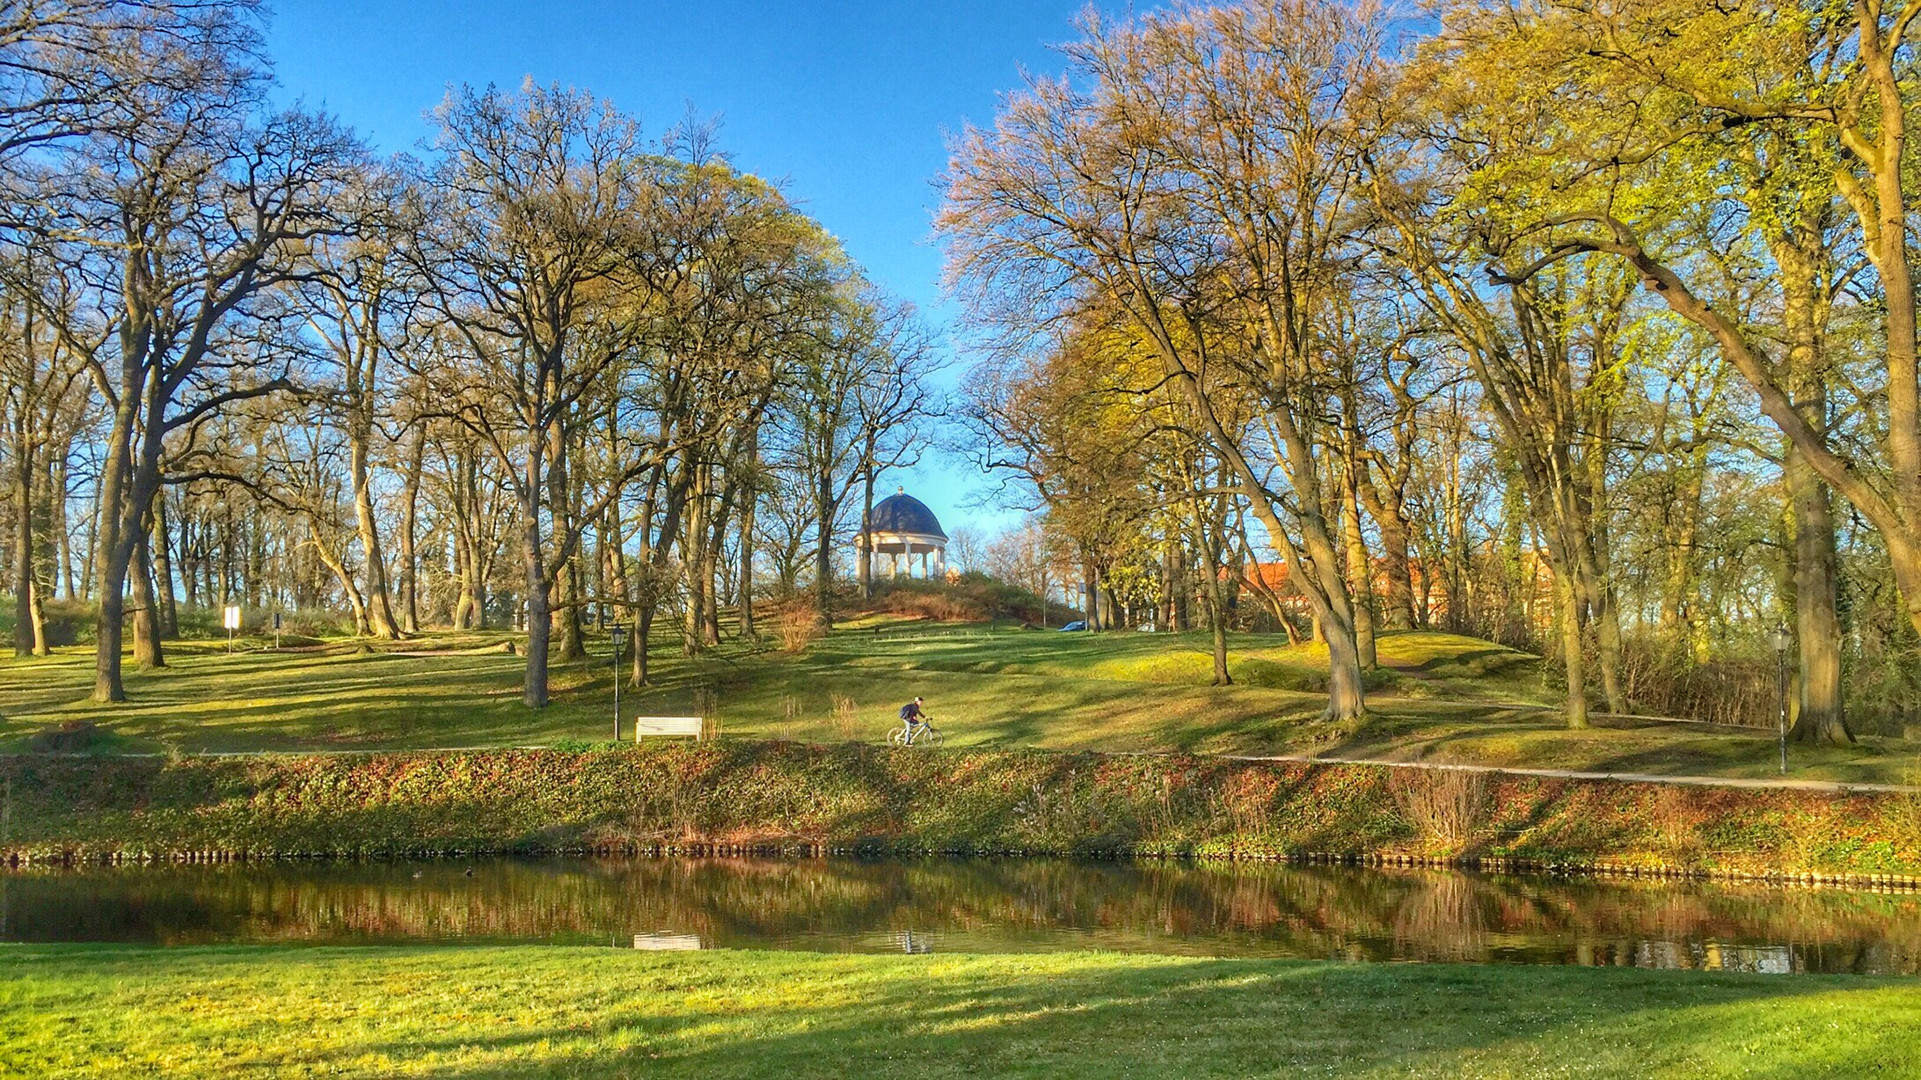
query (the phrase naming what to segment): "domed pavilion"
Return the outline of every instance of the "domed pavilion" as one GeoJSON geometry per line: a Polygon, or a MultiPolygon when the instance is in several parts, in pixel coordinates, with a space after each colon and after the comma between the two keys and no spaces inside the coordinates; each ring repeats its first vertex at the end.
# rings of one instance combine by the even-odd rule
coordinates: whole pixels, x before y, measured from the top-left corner
{"type": "Polygon", "coordinates": [[[901,490],[873,506],[866,536],[869,551],[878,557],[885,556],[891,575],[930,578],[944,575],[947,537],[934,514],[927,506],[901,490]],[[919,574],[914,574],[917,559],[919,574]]]}

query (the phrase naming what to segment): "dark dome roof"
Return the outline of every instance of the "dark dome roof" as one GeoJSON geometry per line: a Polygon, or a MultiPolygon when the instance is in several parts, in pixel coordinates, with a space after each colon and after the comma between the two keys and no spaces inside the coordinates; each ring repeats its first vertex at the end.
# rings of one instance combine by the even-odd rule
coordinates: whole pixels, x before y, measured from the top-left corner
{"type": "Polygon", "coordinates": [[[922,502],[902,492],[886,498],[874,506],[870,520],[870,532],[910,533],[937,536],[944,540],[946,536],[934,514],[922,502]]]}

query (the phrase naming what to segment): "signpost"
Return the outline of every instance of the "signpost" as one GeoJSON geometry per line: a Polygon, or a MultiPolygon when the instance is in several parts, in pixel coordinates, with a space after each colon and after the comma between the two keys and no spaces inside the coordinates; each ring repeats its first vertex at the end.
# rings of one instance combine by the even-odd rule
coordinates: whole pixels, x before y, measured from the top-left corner
{"type": "Polygon", "coordinates": [[[274,612],[272,619],[272,626],[275,638],[275,651],[280,650],[280,639],[282,627],[282,615],[278,612],[274,612]]]}
{"type": "Polygon", "coordinates": [[[241,627],[241,608],[236,605],[229,605],[224,608],[223,624],[228,633],[229,654],[233,654],[233,643],[234,633],[241,627]]]}

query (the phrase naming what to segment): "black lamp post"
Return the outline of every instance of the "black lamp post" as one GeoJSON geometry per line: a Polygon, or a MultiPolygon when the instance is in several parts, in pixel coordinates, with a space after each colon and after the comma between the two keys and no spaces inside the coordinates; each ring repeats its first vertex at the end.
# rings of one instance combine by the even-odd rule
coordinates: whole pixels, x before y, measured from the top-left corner
{"type": "Polygon", "coordinates": [[[613,723],[614,741],[618,743],[621,737],[620,704],[621,659],[626,632],[624,624],[617,622],[610,628],[610,636],[613,648],[613,666],[614,708],[613,723]]]}
{"type": "Polygon", "coordinates": [[[1779,624],[1769,633],[1769,642],[1776,655],[1777,663],[1778,726],[1780,771],[1784,776],[1787,772],[1788,698],[1788,655],[1793,642],[1792,636],[1783,624],[1779,624]]]}

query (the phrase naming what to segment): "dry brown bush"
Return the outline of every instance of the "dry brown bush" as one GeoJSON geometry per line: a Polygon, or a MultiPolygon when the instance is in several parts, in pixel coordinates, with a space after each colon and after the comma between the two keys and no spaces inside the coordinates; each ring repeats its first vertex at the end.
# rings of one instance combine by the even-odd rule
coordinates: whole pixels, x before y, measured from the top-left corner
{"type": "Polygon", "coordinates": [[[852,698],[834,693],[831,697],[831,710],[834,729],[839,738],[845,741],[852,741],[858,736],[858,718],[856,705],[852,698]]]}
{"type": "Polygon", "coordinates": [[[825,634],[814,607],[807,604],[793,604],[781,610],[776,619],[776,633],[783,651],[797,653],[802,651],[825,634]]]}
{"type": "Polygon", "coordinates": [[[1465,846],[1484,817],[1487,801],[1487,787],[1484,774],[1469,770],[1445,768],[1396,768],[1389,779],[1390,792],[1400,816],[1430,845],[1456,850],[1465,846]]]}

